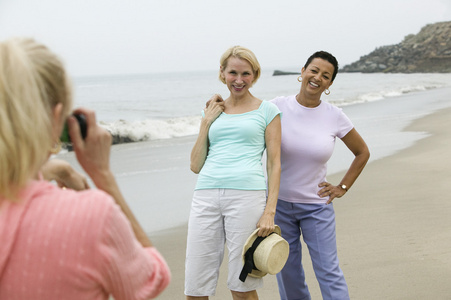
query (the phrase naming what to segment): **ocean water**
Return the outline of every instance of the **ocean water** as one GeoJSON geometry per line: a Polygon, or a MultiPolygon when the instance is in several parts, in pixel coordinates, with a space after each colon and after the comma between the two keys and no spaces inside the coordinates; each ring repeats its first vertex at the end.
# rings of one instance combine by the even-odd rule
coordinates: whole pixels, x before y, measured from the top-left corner
{"type": "MultiPolygon", "coordinates": [[[[82,78],[74,78],[75,92],[75,106],[84,106],[95,110],[100,124],[116,135],[134,142],[164,139],[193,135],[198,131],[200,119],[200,112],[204,107],[206,102],[213,94],[218,93],[224,97],[228,97],[228,91],[225,85],[221,83],[217,77],[217,71],[199,71],[195,72],[171,73],[82,78]]],[[[323,95],[322,99],[342,107],[360,103],[364,103],[388,99],[401,95],[448,86],[451,86],[451,74],[377,74],[339,73],[330,89],[330,96],[323,95]]],[[[297,80],[297,75],[272,76],[272,71],[263,72],[258,81],[251,90],[255,96],[266,101],[278,96],[296,94],[299,90],[300,84],[297,80]]]]}
{"type": "MultiPolygon", "coordinates": [[[[113,146],[111,154],[111,166],[123,193],[132,210],[146,231],[151,235],[163,233],[167,229],[186,224],[189,214],[191,199],[197,176],[189,170],[189,157],[199,126],[201,111],[212,94],[217,93],[228,96],[227,89],[217,78],[216,71],[206,72],[177,73],[88,78],[75,78],[75,106],[84,106],[95,110],[100,123],[112,132],[137,141],[113,146]]],[[[410,146],[420,139],[427,136],[428,132],[411,132],[402,130],[412,121],[440,109],[451,106],[451,74],[345,74],[338,74],[329,96],[324,95],[322,99],[342,107],[368,145],[371,153],[370,162],[385,157],[410,146]]],[[[251,90],[255,96],[268,100],[280,95],[297,94],[299,87],[296,75],[274,76],[269,72],[264,74],[251,90]]],[[[347,169],[353,158],[352,154],[341,141],[337,141],[333,155],[328,164],[328,175],[347,169]]],[[[78,170],[82,172],[72,152],[62,152],[57,156],[68,161],[78,170]]]]}

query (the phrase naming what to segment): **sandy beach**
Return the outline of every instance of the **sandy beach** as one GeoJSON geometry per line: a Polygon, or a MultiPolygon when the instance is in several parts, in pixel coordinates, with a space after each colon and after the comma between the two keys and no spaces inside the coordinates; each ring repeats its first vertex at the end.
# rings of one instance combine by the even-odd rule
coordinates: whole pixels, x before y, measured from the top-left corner
{"type": "MultiPolygon", "coordinates": [[[[337,235],[340,263],[346,277],[352,299],[451,299],[451,287],[449,283],[451,276],[451,203],[446,191],[451,179],[451,164],[445,153],[451,153],[451,108],[446,108],[415,121],[404,130],[414,132],[427,132],[429,136],[417,142],[412,146],[388,157],[369,163],[361,176],[345,197],[334,201],[337,219],[337,235]]],[[[186,225],[152,236],[152,240],[166,258],[171,268],[173,276],[172,283],[158,299],[184,299],[183,291],[184,279],[184,256],[186,236],[186,225]]],[[[279,299],[275,276],[267,275],[265,279],[265,287],[259,290],[260,299],[279,299]]],[[[306,250],[304,260],[308,282],[313,299],[322,299],[306,250]]],[[[210,299],[231,299],[225,280],[226,269],[223,265],[216,295],[210,299]]],[[[328,177],[330,182],[338,183],[344,173],[338,173],[328,177]]]]}
{"type": "MultiPolygon", "coordinates": [[[[337,226],[337,238],[340,263],[348,283],[351,299],[364,300],[397,299],[451,299],[451,204],[446,193],[451,177],[451,163],[445,155],[451,151],[451,87],[404,95],[381,101],[370,102],[344,107],[344,111],[351,119],[368,144],[372,155],[369,163],[355,184],[343,198],[334,200],[337,226]]],[[[117,145],[113,147],[111,155],[111,167],[132,210],[170,266],[173,278],[171,284],[158,298],[165,300],[184,299],[184,270],[185,250],[188,215],[196,177],[189,169],[189,155],[195,140],[194,135],[175,139],[117,145]]],[[[353,155],[338,141],[330,164],[328,182],[338,184],[343,175],[343,165],[348,167],[353,155]]],[[[304,265],[312,299],[322,299],[304,244],[304,265]]],[[[279,299],[276,276],[267,275],[264,280],[264,287],[258,291],[261,299],[279,299]]],[[[226,264],[223,263],[216,294],[212,299],[231,299],[226,283],[226,264]]],[[[77,169],[81,171],[72,153],[63,153],[57,156],[68,161],[77,169]]]]}

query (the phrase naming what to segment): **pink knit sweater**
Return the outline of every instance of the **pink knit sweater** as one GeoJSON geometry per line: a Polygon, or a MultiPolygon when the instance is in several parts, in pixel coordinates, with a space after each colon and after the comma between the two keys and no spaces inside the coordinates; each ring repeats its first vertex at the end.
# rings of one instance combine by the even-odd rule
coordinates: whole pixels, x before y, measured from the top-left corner
{"type": "Polygon", "coordinates": [[[99,190],[91,190],[80,192],[69,190],[62,190],[51,184],[44,181],[33,181],[21,194],[22,201],[14,203],[0,197],[0,299],[47,299],[108,299],[110,293],[116,300],[125,299],[147,299],[155,297],[167,286],[170,280],[170,274],[167,264],[155,248],[143,248],[135,238],[129,222],[110,196],[99,190]]]}

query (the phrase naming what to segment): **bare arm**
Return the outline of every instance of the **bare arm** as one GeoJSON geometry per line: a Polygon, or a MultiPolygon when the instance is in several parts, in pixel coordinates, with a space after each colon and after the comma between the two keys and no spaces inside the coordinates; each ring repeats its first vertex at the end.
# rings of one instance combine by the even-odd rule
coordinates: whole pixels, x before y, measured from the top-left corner
{"type": "Polygon", "coordinates": [[[201,124],[199,134],[191,153],[190,169],[195,173],[198,174],[202,168],[205,162],[208,152],[209,143],[208,140],[208,134],[210,126],[223,111],[224,109],[224,103],[220,95],[215,95],[210,99],[208,107],[204,109],[205,117],[201,119],[201,124]]]}
{"type": "Polygon", "coordinates": [[[343,184],[346,185],[348,190],[352,186],[359,176],[364,168],[370,156],[369,150],[365,142],[358,132],[353,128],[347,135],[342,138],[342,140],[348,148],[355,156],[355,157],[348,170],[339,184],[336,186],[326,182],[322,183],[318,186],[323,187],[319,192],[319,194],[322,198],[331,195],[327,203],[328,204],[332,202],[334,198],[339,198],[343,196],[347,191],[339,187],[343,184]]]}
{"type": "Polygon", "coordinates": [[[280,184],[281,164],[280,160],[281,144],[281,124],[280,115],[277,115],[266,128],[265,136],[267,160],[268,188],[268,198],[264,212],[256,226],[260,229],[257,236],[266,236],[273,232],[275,226],[274,221],[279,191],[280,184]]]}
{"type": "Polygon", "coordinates": [[[137,239],[143,247],[150,247],[152,244],[127,204],[121,192],[113,174],[110,169],[110,150],[112,142],[112,137],[107,131],[96,124],[96,117],[93,111],[85,109],[78,109],[74,113],[83,113],[86,117],[88,130],[85,141],[81,138],[78,124],[74,117],[68,118],[69,126],[69,130],[75,153],[80,164],[93,181],[97,188],[104,191],[113,197],[115,201],[121,208],[123,212],[132,225],[132,228],[137,239]]]}
{"type": "Polygon", "coordinates": [[[50,181],[56,181],[59,187],[65,188],[69,188],[75,190],[82,190],[89,189],[89,186],[87,182],[86,177],[74,170],[71,165],[67,162],[63,160],[59,159],[49,159],[41,168],[42,174],[45,180],[50,181]]]}

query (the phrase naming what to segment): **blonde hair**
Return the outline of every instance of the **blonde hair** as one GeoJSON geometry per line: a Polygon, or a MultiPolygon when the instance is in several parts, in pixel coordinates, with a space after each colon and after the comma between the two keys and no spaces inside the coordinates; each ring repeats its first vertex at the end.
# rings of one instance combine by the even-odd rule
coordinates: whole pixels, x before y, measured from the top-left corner
{"type": "Polygon", "coordinates": [[[58,57],[45,46],[29,38],[14,38],[0,43],[0,195],[10,199],[15,199],[18,193],[37,172],[48,157],[49,151],[57,142],[52,135],[53,122],[52,115],[52,109],[59,103],[63,103],[63,116],[68,115],[72,105],[71,92],[71,86],[62,63],[58,57]]]}
{"type": "Polygon", "coordinates": [[[219,72],[219,78],[225,85],[225,79],[221,75],[221,69],[225,70],[227,66],[228,60],[230,57],[234,57],[246,60],[251,66],[253,70],[254,74],[253,84],[256,83],[260,76],[261,72],[261,68],[259,63],[254,53],[250,50],[244,47],[240,46],[233,46],[226,51],[220,58],[220,64],[221,68],[219,72]]]}

